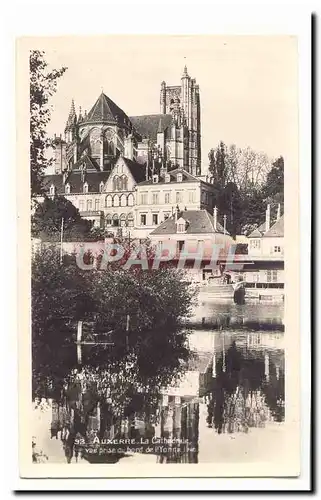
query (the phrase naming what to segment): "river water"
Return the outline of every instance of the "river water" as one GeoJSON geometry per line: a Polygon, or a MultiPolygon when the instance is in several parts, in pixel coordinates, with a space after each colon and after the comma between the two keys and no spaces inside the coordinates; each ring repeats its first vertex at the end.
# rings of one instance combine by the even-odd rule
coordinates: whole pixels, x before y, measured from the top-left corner
{"type": "MultiPolygon", "coordinates": [[[[145,446],[129,449],[113,461],[126,461],[130,463],[223,463],[253,462],[273,460],[276,449],[282,448],[285,414],[284,380],[285,376],[284,347],[283,304],[256,303],[237,305],[231,301],[219,302],[202,302],[185,325],[190,331],[189,344],[195,355],[181,384],[164,392],[158,425],[147,427],[144,422],[135,421],[123,436],[133,439],[140,443],[145,441],[145,446]]],[[[45,436],[49,461],[61,461],[61,446],[55,441],[45,436]]],[[[100,461],[110,462],[111,454],[108,458],[100,456],[100,461]]],[[[94,455],[84,459],[95,463],[94,455]]],[[[113,438],[117,435],[114,428],[109,438],[113,438]]]]}

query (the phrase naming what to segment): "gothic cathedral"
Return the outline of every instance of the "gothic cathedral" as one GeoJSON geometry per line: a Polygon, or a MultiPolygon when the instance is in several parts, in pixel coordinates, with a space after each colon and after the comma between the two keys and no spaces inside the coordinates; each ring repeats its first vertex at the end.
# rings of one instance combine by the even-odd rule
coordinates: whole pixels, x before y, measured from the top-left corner
{"type": "Polygon", "coordinates": [[[199,85],[189,76],[185,65],[180,86],[167,86],[165,82],[161,83],[160,100],[160,114],[129,116],[107,96],[102,92],[88,114],[80,109],[77,116],[73,100],[63,135],[54,138],[55,157],[55,174],[61,174],[81,169],[83,165],[89,163],[95,170],[100,171],[110,172],[120,156],[140,164],[145,174],[146,180],[156,173],[161,175],[176,168],[181,168],[195,176],[201,176],[201,141],[200,100],[199,85]]]}

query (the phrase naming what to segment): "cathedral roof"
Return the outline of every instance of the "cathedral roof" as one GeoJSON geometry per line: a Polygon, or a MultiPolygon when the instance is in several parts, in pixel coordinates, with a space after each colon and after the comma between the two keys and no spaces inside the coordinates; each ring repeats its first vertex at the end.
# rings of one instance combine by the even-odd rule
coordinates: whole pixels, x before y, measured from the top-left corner
{"type": "Polygon", "coordinates": [[[122,109],[117,106],[111,99],[102,92],[82,123],[94,123],[109,122],[128,123],[129,119],[122,109]]]}
{"type": "MultiPolygon", "coordinates": [[[[179,213],[179,218],[183,218],[188,223],[185,234],[192,234],[219,233],[223,234],[224,230],[220,223],[217,222],[216,229],[215,229],[213,216],[206,211],[207,210],[189,210],[183,211],[179,213]]],[[[173,215],[158,226],[155,230],[151,232],[151,235],[177,234],[177,226],[174,215],[173,215]]],[[[229,234],[226,230],[226,235],[229,236],[229,234]]]]}
{"type": "Polygon", "coordinates": [[[139,134],[143,137],[147,137],[153,140],[157,140],[157,134],[159,127],[160,121],[161,119],[161,126],[163,131],[169,126],[171,125],[172,119],[172,114],[155,114],[153,115],[147,115],[133,116],[129,117],[134,127],[139,134]]]}

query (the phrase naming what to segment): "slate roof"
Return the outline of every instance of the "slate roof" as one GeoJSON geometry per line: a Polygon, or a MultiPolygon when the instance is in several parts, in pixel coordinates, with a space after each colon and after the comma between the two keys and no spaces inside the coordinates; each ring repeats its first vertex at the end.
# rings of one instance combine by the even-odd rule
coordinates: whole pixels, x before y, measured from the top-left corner
{"type": "Polygon", "coordinates": [[[140,183],[145,179],[146,175],[145,169],[145,165],[133,161],[127,158],[123,158],[124,161],[131,173],[134,179],[137,183],[140,183]]]}
{"type": "Polygon", "coordinates": [[[86,118],[82,123],[82,124],[86,123],[109,122],[115,123],[120,122],[127,122],[129,119],[125,112],[120,108],[107,96],[102,92],[98,98],[96,102],[89,112],[86,118]]]}
{"type": "Polygon", "coordinates": [[[270,228],[264,235],[263,237],[284,237],[284,215],[282,215],[270,228]]]}
{"type": "Polygon", "coordinates": [[[129,117],[129,118],[135,129],[143,138],[149,138],[153,140],[157,140],[157,133],[160,126],[162,131],[164,131],[171,124],[172,120],[172,114],[155,114],[153,115],[149,115],[133,116],[129,117]]]}
{"type": "MultiPolygon", "coordinates": [[[[214,220],[212,215],[205,210],[187,210],[179,213],[177,218],[181,218],[185,219],[188,223],[185,234],[224,233],[224,230],[220,223],[217,222],[217,227],[215,231],[214,226],[214,220]]],[[[175,221],[175,216],[173,215],[167,219],[154,230],[149,234],[156,235],[177,234],[177,225],[175,221]]],[[[226,230],[226,235],[230,235],[229,234],[226,230]]]]}
{"type": "MultiPolygon", "coordinates": [[[[181,183],[182,182],[199,182],[199,179],[194,176],[183,169],[174,169],[168,172],[170,176],[170,182],[177,182],[177,173],[181,173],[183,174],[181,183]]],[[[152,179],[148,180],[140,183],[140,185],[147,185],[154,184],[152,179]]],[[[165,177],[159,177],[158,185],[159,184],[164,184],[165,182],[165,177]]]]}
{"type": "MultiPolygon", "coordinates": [[[[88,183],[88,193],[99,193],[100,191],[99,187],[101,182],[106,182],[109,176],[109,172],[105,171],[86,171],[84,181],[88,183]]],[[[63,176],[60,174],[53,174],[51,175],[46,175],[43,182],[43,185],[46,191],[49,191],[51,185],[53,184],[56,188],[56,194],[65,194],[65,186],[63,183],[63,176]]],[[[83,193],[83,186],[84,182],[82,181],[81,172],[79,171],[72,171],[65,182],[70,184],[70,194],[79,193],[83,193]]]]}

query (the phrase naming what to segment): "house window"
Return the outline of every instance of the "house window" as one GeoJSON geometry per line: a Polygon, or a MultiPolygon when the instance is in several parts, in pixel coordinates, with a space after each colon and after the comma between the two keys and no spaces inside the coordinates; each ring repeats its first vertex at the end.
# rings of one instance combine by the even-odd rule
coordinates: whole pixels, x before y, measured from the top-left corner
{"type": "Polygon", "coordinates": [[[281,251],[281,247],[279,246],[274,246],[274,253],[280,253],[281,251]]]}
{"type": "Polygon", "coordinates": [[[157,205],[158,203],[158,193],[153,193],[152,196],[152,203],[153,205],[157,205]]]}
{"type": "Polygon", "coordinates": [[[87,211],[91,211],[92,209],[92,200],[90,199],[88,200],[87,201],[87,211]]]}
{"type": "Polygon", "coordinates": [[[182,193],[180,192],[176,192],[176,201],[177,205],[178,203],[182,203],[182,193]]]}
{"type": "Polygon", "coordinates": [[[185,232],[186,227],[185,224],[186,223],[179,223],[177,227],[177,231],[178,233],[182,233],[185,232]]]}
{"type": "Polygon", "coordinates": [[[79,205],[79,211],[82,212],[84,211],[84,201],[82,200],[80,200],[79,205]]]}
{"type": "Polygon", "coordinates": [[[88,193],[88,183],[86,183],[88,182],[84,183],[83,187],[83,191],[84,193],[88,193]]]}
{"type": "Polygon", "coordinates": [[[166,173],[168,174],[165,174],[165,183],[169,183],[170,181],[170,174],[166,173]]]}
{"type": "Polygon", "coordinates": [[[66,194],[70,194],[70,184],[66,184],[65,187],[65,192],[66,194]]]}
{"type": "Polygon", "coordinates": [[[179,241],[177,242],[178,246],[178,250],[181,251],[182,251],[182,250],[184,246],[184,241],[179,241]]]}
{"type": "Polygon", "coordinates": [[[260,277],[259,273],[253,273],[253,282],[258,282],[260,281],[260,277]]]}
{"type": "Polygon", "coordinates": [[[152,214],[152,221],[153,225],[158,225],[158,214],[152,214]]]}
{"type": "Polygon", "coordinates": [[[165,195],[165,204],[169,204],[170,202],[170,192],[166,192],[165,195]]]}
{"type": "Polygon", "coordinates": [[[106,219],[106,225],[110,226],[112,223],[112,216],[111,214],[107,214],[106,219]]]}
{"type": "Polygon", "coordinates": [[[55,193],[55,187],[56,186],[52,185],[50,187],[50,195],[54,195],[55,193]]]}
{"type": "Polygon", "coordinates": [[[188,199],[189,203],[194,203],[195,201],[195,191],[189,191],[188,199]]]}
{"type": "Polygon", "coordinates": [[[277,282],[278,280],[278,274],[277,270],[267,270],[267,281],[268,283],[273,282],[277,282]]]}
{"type": "Polygon", "coordinates": [[[183,173],[178,173],[177,176],[177,182],[182,182],[183,177],[182,174],[183,173]]]}
{"type": "Polygon", "coordinates": [[[95,201],[95,211],[99,211],[100,205],[100,201],[101,200],[97,199],[95,201]]]}
{"type": "Polygon", "coordinates": [[[141,196],[141,204],[143,205],[147,205],[147,193],[142,193],[141,196]]]}
{"type": "Polygon", "coordinates": [[[253,249],[260,249],[260,245],[261,243],[260,239],[251,239],[250,242],[250,248],[253,249]]]}
{"type": "Polygon", "coordinates": [[[159,179],[158,175],[154,174],[156,175],[153,175],[153,183],[158,183],[159,179]]]}
{"type": "Polygon", "coordinates": [[[141,214],[140,219],[140,224],[141,226],[145,226],[146,224],[146,214],[141,214]]]}

